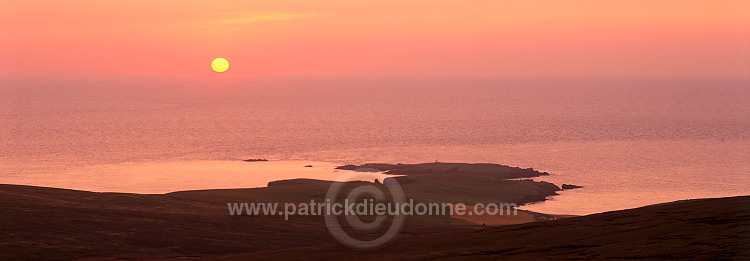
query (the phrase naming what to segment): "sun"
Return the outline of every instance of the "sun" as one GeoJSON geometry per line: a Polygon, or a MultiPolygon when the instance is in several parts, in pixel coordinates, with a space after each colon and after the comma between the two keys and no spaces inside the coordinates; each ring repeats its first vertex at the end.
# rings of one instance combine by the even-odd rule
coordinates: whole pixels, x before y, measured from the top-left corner
{"type": "Polygon", "coordinates": [[[211,64],[212,69],[217,72],[225,72],[229,67],[229,63],[227,59],[219,57],[214,59],[211,64]]]}

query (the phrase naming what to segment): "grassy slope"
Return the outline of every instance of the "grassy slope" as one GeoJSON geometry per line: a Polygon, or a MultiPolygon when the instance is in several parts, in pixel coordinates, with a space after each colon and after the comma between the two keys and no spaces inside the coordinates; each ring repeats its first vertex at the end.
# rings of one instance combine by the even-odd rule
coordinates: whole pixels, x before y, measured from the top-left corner
{"type": "Polygon", "coordinates": [[[228,216],[226,205],[181,199],[164,195],[152,195],[101,193],[22,186],[0,185],[0,221],[0,260],[28,259],[35,260],[67,260],[91,256],[108,256],[126,253],[137,253],[141,255],[200,255],[286,248],[332,242],[326,229],[318,219],[298,217],[288,221],[275,217],[228,216]]]}
{"type": "Polygon", "coordinates": [[[646,259],[669,260],[679,259],[698,260],[749,260],[750,254],[750,196],[728,198],[695,200],[649,206],[640,208],[544,222],[539,222],[478,230],[403,237],[383,249],[367,252],[354,251],[337,245],[301,248],[224,257],[217,260],[321,260],[325,259],[346,260],[421,260],[429,259],[446,260],[552,260],[579,259],[587,260],[618,259],[646,259]]]}

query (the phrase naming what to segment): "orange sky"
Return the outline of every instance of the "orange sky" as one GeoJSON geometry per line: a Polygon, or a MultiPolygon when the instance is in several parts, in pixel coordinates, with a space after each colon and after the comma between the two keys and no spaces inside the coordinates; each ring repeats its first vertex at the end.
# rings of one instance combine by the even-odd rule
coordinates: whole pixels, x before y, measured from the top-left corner
{"type": "Polygon", "coordinates": [[[385,0],[213,1],[167,0],[129,1],[10,1],[0,0],[0,78],[19,77],[53,78],[58,77],[109,77],[222,78],[229,79],[276,77],[484,77],[520,76],[524,77],[589,76],[675,76],[748,77],[750,60],[750,1],[600,1],[462,1],[426,0],[395,1],[385,0]],[[231,62],[231,69],[222,75],[210,70],[210,61],[216,57],[225,57],[231,62]]]}

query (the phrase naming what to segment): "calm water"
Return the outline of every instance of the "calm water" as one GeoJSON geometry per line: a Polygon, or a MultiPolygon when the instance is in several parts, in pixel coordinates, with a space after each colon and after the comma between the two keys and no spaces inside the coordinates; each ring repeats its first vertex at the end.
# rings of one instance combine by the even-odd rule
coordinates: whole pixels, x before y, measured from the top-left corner
{"type": "Polygon", "coordinates": [[[261,186],[271,180],[296,177],[326,178],[338,175],[331,169],[335,164],[370,162],[491,162],[533,168],[554,174],[537,180],[584,185],[584,189],[565,191],[548,202],[525,207],[532,210],[551,213],[584,214],[689,198],[750,195],[750,89],[745,82],[735,80],[543,81],[504,80],[500,81],[355,81],[291,83],[250,83],[222,88],[190,87],[183,91],[173,88],[158,92],[122,83],[123,92],[92,88],[16,87],[0,89],[0,183],[39,185],[105,191],[160,193],[174,190],[261,186]],[[266,158],[278,161],[265,166],[237,161],[246,158],[266,158]]]}

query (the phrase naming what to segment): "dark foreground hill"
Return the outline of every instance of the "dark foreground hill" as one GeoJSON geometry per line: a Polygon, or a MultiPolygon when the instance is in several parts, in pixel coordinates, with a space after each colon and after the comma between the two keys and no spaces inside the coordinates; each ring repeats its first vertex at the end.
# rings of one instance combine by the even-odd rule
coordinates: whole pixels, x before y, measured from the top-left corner
{"type": "MultiPolygon", "coordinates": [[[[98,193],[72,190],[0,184],[0,260],[75,260],[84,258],[98,260],[199,260],[344,259],[489,259],[552,260],[567,259],[731,259],[748,260],[750,197],[742,197],[685,201],[553,221],[532,222],[559,218],[555,216],[521,211],[516,219],[498,220],[486,224],[508,224],[529,223],[488,229],[475,219],[457,219],[450,215],[409,216],[404,225],[401,239],[379,250],[370,252],[352,251],[336,245],[321,216],[292,216],[287,220],[280,216],[254,215],[229,215],[227,202],[286,203],[322,202],[332,182],[300,179],[276,182],[265,188],[188,191],[156,195],[117,193],[98,193]]],[[[491,164],[430,163],[410,165],[365,166],[386,168],[406,175],[393,178],[402,186],[407,197],[421,203],[497,203],[510,202],[520,204],[543,200],[561,189],[554,184],[529,180],[511,180],[507,178],[545,175],[536,171],[491,164]]],[[[357,181],[347,183],[341,195],[364,184],[382,188],[383,184],[357,181]]]]}
{"type": "MultiPolygon", "coordinates": [[[[227,203],[285,203],[322,202],[332,182],[326,181],[298,179],[273,183],[266,188],[187,191],[156,195],[117,193],[99,193],[61,189],[12,185],[0,185],[0,260],[71,260],[83,258],[112,258],[197,257],[223,255],[335,243],[321,216],[292,216],[287,220],[280,216],[252,215],[229,215],[227,203]]],[[[510,202],[520,204],[544,200],[547,196],[555,195],[559,188],[551,183],[526,180],[507,180],[461,169],[450,173],[435,172],[431,174],[396,177],[408,197],[418,202],[466,203],[485,202],[510,202]]],[[[402,233],[409,235],[476,229],[479,225],[466,220],[456,219],[449,215],[415,216],[407,220],[402,233]]],[[[519,211],[518,219],[503,221],[509,223],[532,222],[543,214],[519,211]]],[[[342,193],[360,185],[371,184],[377,187],[384,185],[360,181],[347,183],[342,193]]]]}
{"type": "Polygon", "coordinates": [[[634,259],[667,260],[683,259],[690,260],[750,260],[750,196],[683,201],[545,222],[539,222],[469,231],[402,237],[381,250],[365,252],[352,250],[336,245],[288,249],[278,251],[262,252],[211,259],[226,260],[322,260],[330,259],[343,260],[601,260],[605,259],[628,260],[634,259]]]}

